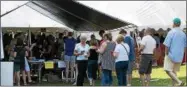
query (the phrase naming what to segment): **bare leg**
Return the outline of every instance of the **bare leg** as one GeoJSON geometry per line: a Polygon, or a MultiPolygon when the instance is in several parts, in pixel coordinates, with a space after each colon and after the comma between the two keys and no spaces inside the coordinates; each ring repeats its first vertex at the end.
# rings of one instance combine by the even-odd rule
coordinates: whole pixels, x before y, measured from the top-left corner
{"type": "Polygon", "coordinates": [[[22,76],[24,84],[25,86],[27,84],[26,80],[26,76],[25,71],[22,71],[22,76]]]}
{"type": "Polygon", "coordinates": [[[92,80],[92,85],[95,86],[95,80],[92,80]]]}
{"type": "Polygon", "coordinates": [[[72,85],[76,85],[77,81],[78,71],[77,64],[75,64],[75,68],[77,68],[75,70],[76,74],[75,79],[75,83],[72,85]]]}
{"type": "Polygon", "coordinates": [[[66,82],[68,82],[69,70],[69,63],[70,62],[66,61],[66,82]]]}
{"type": "Polygon", "coordinates": [[[75,62],[71,62],[71,66],[70,64],[71,70],[71,82],[73,82],[73,78],[74,70],[75,62]]]}
{"type": "Polygon", "coordinates": [[[14,73],[13,78],[13,83],[16,83],[16,73],[14,73]]]}
{"type": "Polygon", "coordinates": [[[148,86],[149,86],[149,85],[151,78],[150,74],[146,74],[146,79],[147,81],[145,85],[148,86]]]}
{"type": "MultiPolygon", "coordinates": [[[[172,86],[175,86],[176,84],[175,80],[172,79],[172,86]]],[[[173,72],[177,77],[177,73],[173,71],[173,72]]]]}
{"type": "Polygon", "coordinates": [[[142,86],[145,86],[145,75],[144,74],[140,74],[140,78],[142,83],[142,86]]]}
{"type": "Polygon", "coordinates": [[[127,77],[127,86],[131,86],[132,74],[128,74],[127,77]]]}
{"type": "Polygon", "coordinates": [[[18,86],[20,86],[20,71],[16,72],[16,78],[17,82],[16,80],[18,86]]]}
{"type": "Polygon", "coordinates": [[[88,80],[89,80],[88,71],[87,69],[86,74],[88,80]]]}
{"type": "Polygon", "coordinates": [[[32,82],[30,71],[27,71],[28,82],[32,82]]]}
{"type": "Polygon", "coordinates": [[[171,79],[178,84],[181,84],[183,82],[179,80],[174,72],[170,71],[166,71],[166,72],[171,79]]]}
{"type": "Polygon", "coordinates": [[[98,67],[98,71],[97,69],[98,73],[98,79],[102,78],[101,77],[100,74],[101,76],[101,68],[99,64],[98,67]]]}

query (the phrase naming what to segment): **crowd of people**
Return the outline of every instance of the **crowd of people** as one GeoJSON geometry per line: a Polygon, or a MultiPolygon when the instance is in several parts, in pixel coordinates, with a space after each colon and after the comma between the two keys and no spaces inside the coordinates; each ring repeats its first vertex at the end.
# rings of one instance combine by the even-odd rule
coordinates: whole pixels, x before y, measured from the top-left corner
{"type": "MultiPolygon", "coordinates": [[[[51,35],[47,36],[43,35],[37,35],[36,38],[32,39],[32,45],[29,46],[27,43],[28,41],[26,37],[22,34],[15,35],[15,38],[10,41],[10,45],[5,49],[6,53],[10,60],[14,60],[14,69],[15,73],[14,75],[15,79],[14,82],[20,85],[20,71],[22,72],[24,85],[28,85],[27,84],[25,73],[27,71],[28,81],[29,83],[33,82],[30,76],[30,68],[28,64],[28,60],[39,59],[45,59],[46,61],[55,59],[59,59],[65,61],[66,65],[65,75],[67,84],[69,82],[73,83],[75,81],[74,85],[83,86],[84,78],[88,75],[90,85],[95,85],[96,78],[101,78],[101,86],[111,86],[113,83],[113,76],[112,72],[115,71],[117,76],[118,84],[120,86],[131,86],[132,72],[134,67],[138,68],[142,85],[143,86],[148,86],[151,79],[152,67],[154,61],[158,61],[154,57],[155,52],[156,48],[160,47],[161,40],[158,34],[154,32],[152,28],[148,28],[143,31],[143,34],[139,34],[142,40],[138,42],[137,35],[128,35],[127,31],[123,30],[123,29],[119,31],[119,34],[115,40],[112,39],[113,37],[111,33],[103,30],[99,31],[99,33],[101,40],[96,39],[95,35],[93,34],[89,37],[92,39],[88,41],[88,36],[82,35],[75,39],[72,32],[59,33],[58,39],[51,35]],[[72,72],[76,72],[76,79],[73,79],[74,73],[72,72]],[[70,73],[70,78],[68,77],[70,73]]],[[[163,42],[165,46],[165,52],[164,69],[169,76],[170,76],[173,81],[173,85],[184,85],[184,82],[180,81],[177,77],[176,72],[179,71],[182,62],[185,49],[186,45],[186,36],[184,32],[180,28],[181,20],[177,18],[173,22],[173,29],[170,30],[163,42]]]]}

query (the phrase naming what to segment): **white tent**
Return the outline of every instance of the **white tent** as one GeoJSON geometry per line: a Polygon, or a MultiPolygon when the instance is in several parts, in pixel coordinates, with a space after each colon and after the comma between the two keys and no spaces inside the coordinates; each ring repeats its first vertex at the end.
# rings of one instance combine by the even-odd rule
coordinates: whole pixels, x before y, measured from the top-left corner
{"type": "MultiPolygon", "coordinates": [[[[6,15],[1,18],[1,27],[30,27],[28,26],[33,27],[64,27],[68,28],[69,27],[65,26],[64,25],[57,22],[41,14],[27,6],[24,6],[6,15]]],[[[1,15],[8,11],[9,11],[17,7],[18,6],[23,4],[27,2],[28,1],[1,1],[1,15]]]]}
{"type": "MultiPolygon", "coordinates": [[[[156,29],[156,30],[160,28],[166,29],[169,27],[171,27],[173,18],[177,17],[181,18],[182,22],[182,28],[187,26],[186,25],[186,1],[76,1],[82,4],[92,8],[108,15],[113,16],[121,20],[127,21],[137,25],[141,31],[144,27],[152,27],[156,29]]],[[[1,27],[51,27],[67,27],[45,16],[26,6],[24,6],[6,15],[1,18],[1,27]]],[[[9,11],[18,6],[28,2],[29,1],[1,1],[1,15],[9,11]]],[[[95,37],[99,37],[98,35],[95,37]]]]}
{"type": "Polygon", "coordinates": [[[87,6],[104,13],[109,15],[112,16],[119,18],[119,19],[133,23],[139,26],[139,29],[141,29],[145,27],[152,27],[156,29],[156,30],[160,28],[167,29],[168,27],[172,27],[172,21],[175,17],[179,17],[182,21],[182,27],[186,27],[186,1],[77,1],[80,3],[87,6]]]}
{"type": "MultiPolygon", "coordinates": [[[[14,11],[2,17],[1,18],[1,27],[24,27],[22,28],[29,27],[57,27],[61,28],[59,27],[65,28],[70,30],[74,30],[72,29],[71,29],[66,26],[64,26],[64,25],[57,22],[43,15],[32,9],[27,6],[22,6],[24,7],[21,7],[14,11]]],[[[10,11],[15,8],[28,2],[29,1],[1,1],[1,15],[6,13],[6,12],[10,11]]],[[[2,42],[2,37],[0,38],[1,40],[1,58],[5,57],[4,56],[2,42]]],[[[1,34],[2,36],[2,33],[1,34]]]]}
{"type": "MultiPolygon", "coordinates": [[[[118,18],[122,20],[130,22],[137,25],[141,28],[146,27],[153,27],[156,29],[161,28],[166,29],[172,25],[172,19],[176,17],[177,17],[181,18],[182,22],[182,27],[186,27],[186,1],[76,1],[82,4],[97,10],[108,15],[118,18]]],[[[7,27],[15,26],[13,27],[19,26],[28,27],[29,25],[35,27],[39,27],[43,26],[48,27],[59,27],[63,26],[64,27],[65,26],[44,16],[30,8],[26,6],[23,6],[17,10],[1,18],[1,26],[3,27],[7,27]]],[[[1,15],[7,11],[11,10],[19,5],[20,5],[25,3],[29,1],[1,1],[1,15]]]]}

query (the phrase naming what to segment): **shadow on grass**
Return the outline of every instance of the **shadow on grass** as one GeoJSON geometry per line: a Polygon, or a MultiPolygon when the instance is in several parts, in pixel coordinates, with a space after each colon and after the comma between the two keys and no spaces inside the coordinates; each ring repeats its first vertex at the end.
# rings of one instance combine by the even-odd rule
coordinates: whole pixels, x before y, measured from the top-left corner
{"type": "MultiPolygon", "coordinates": [[[[170,79],[169,78],[165,79],[153,78],[152,80],[151,78],[150,86],[171,86],[171,84],[172,84],[170,79]]],[[[36,85],[34,86],[72,86],[72,83],[57,82],[43,82],[40,84],[35,84],[32,86],[36,85]]],[[[141,82],[140,82],[139,78],[133,78],[132,82],[132,86],[141,86],[141,82]]],[[[115,77],[113,77],[113,86],[117,86],[117,78],[115,77]]],[[[101,80],[97,80],[96,82],[96,86],[101,86],[101,80]]],[[[186,77],[180,77],[179,79],[186,83],[186,77]]],[[[85,80],[85,81],[84,85],[87,86],[89,86],[89,84],[88,80],[85,80]]]]}

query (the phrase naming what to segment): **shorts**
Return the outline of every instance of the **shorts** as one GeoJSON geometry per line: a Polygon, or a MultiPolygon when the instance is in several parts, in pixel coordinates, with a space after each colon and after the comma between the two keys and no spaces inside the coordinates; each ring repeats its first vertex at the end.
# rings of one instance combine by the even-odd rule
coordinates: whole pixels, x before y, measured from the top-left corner
{"type": "Polygon", "coordinates": [[[20,63],[14,63],[14,72],[23,71],[25,70],[25,68],[24,64],[20,63]]]}
{"type": "Polygon", "coordinates": [[[25,71],[28,72],[30,71],[30,66],[29,66],[27,58],[25,56],[25,71]]]}
{"type": "Polygon", "coordinates": [[[135,64],[134,61],[129,61],[128,64],[127,74],[132,74],[133,69],[135,64]]]}
{"type": "Polygon", "coordinates": [[[71,56],[65,55],[64,60],[67,62],[76,62],[76,57],[75,56],[71,56]]]}
{"type": "Polygon", "coordinates": [[[164,70],[168,71],[172,71],[176,72],[180,71],[180,69],[181,63],[176,63],[172,62],[170,58],[166,55],[164,59],[164,70]]]}
{"type": "Polygon", "coordinates": [[[142,54],[140,61],[139,74],[151,74],[152,70],[152,66],[153,56],[152,54],[142,54]]]}

